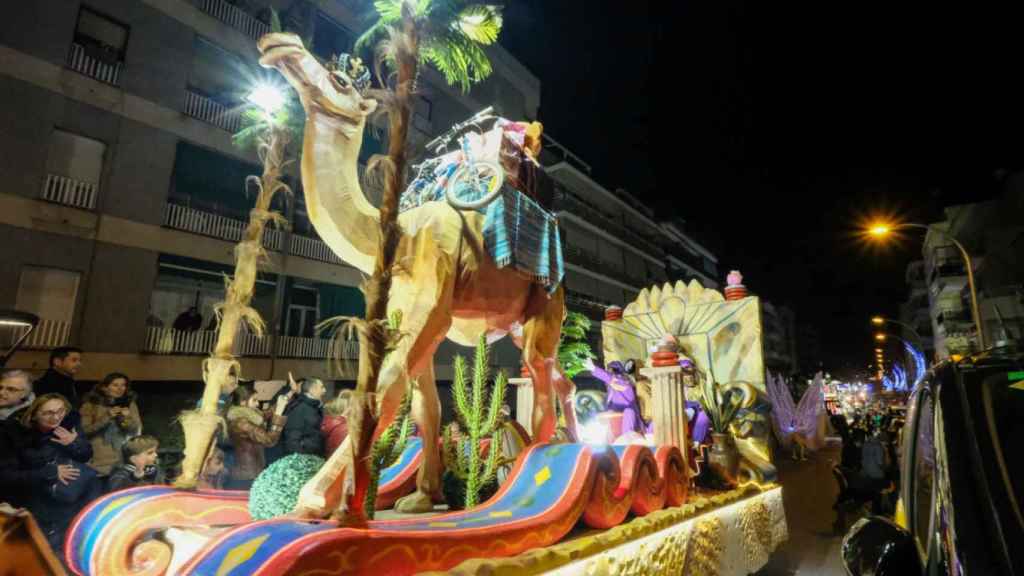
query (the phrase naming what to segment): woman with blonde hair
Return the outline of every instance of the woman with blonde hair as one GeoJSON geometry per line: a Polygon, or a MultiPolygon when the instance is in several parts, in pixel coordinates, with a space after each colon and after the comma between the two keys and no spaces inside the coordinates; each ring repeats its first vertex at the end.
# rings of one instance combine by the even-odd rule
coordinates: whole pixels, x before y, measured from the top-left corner
{"type": "Polygon", "coordinates": [[[325,448],[325,457],[329,457],[337,449],[347,436],[347,413],[352,391],[346,389],[340,391],[334,399],[324,405],[324,415],[320,430],[324,438],[325,448]]]}

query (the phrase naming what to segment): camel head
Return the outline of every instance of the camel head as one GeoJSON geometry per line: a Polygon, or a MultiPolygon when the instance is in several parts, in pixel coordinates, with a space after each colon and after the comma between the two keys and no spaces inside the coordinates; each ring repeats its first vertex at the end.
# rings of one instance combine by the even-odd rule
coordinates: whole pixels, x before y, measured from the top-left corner
{"type": "Polygon", "coordinates": [[[361,137],[366,117],[376,109],[377,101],[362,96],[350,77],[342,70],[329,71],[305,49],[301,40],[297,35],[289,33],[272,33],[263,36],[258,42],[258,48],[261,54],[260,64],[265,67],[278,69],[297,92],[308,117],[322,116],[335,119],[345,137],[361,137]]]}

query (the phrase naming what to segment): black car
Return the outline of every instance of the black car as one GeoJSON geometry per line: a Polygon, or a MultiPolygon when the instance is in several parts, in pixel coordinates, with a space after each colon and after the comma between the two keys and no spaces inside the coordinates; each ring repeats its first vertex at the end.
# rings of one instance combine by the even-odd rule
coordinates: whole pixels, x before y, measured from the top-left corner
{"type": "Polygon", "coordinates": [[[851,576],[938,575],[975,576],[1024,576],[1024,352],[1018,345],[996,348],[956,362],[947,362],[934,367],[910,397],[901,453],[901,497],[904,513],[900,524],[878,517],[863,519],[853,526],[844,539],[842,551],[845,567],[851,576]]]}

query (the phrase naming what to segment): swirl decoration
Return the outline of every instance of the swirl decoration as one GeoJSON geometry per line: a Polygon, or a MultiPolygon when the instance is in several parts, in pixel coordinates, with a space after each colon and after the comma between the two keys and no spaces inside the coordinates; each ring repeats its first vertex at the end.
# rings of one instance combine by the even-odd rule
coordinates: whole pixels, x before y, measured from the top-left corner
{"type": "Polygon", "coordinates": [[[423,518],[372,522],[368,530],[341,528],[330,522],[313,522],[279,518],[252,523],[248,514],[246,492],[185,492],[159,486],[120,492],[100,498],[77,518],[69,534],[66,556],[75,573],[83,575],[115,574],[158,576],[167,573],[174,551],[169,545],[150,537],[167,528],[202,530],[217,526],[210,540],[176,573],[236,575],[367,573],[407,574],[424,570],[447,570],[470,558],[510,556],[558,542],[581,519],[595,528],[622,523],[630,512],[638,516],[684,503],[687,495],[687,468],[678,448],[665,446],[654,452],[643,446],[617,446],[598,452],[584,444],[535,445],[524,451],[498,494],[474,509],[423,518]]]}

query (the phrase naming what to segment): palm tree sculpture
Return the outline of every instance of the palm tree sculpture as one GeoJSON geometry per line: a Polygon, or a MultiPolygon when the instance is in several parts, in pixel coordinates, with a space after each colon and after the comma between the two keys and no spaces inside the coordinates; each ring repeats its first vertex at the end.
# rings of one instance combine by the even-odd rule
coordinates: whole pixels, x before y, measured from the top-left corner
{"type": "Polygon", "coordinates": [[[263,166],[262,176],[251,175],[246,178],[246,189],[256,191],[256,201],[241,240],[235,248],[236,265],[233,278],[225,278],[225,300],[216,305],[215,310],[218,320],[218,332],[214,349],[203,365],[204,390],[199,409],[183,413],[180,418],[186,437],[185,460],[175,485],[182,488],[194,488],[221,420],[218,414],[221,393],[227,383],[239,377],[241,368],[234,354],[235,342],[243,321],[257,336],[263,336],[265,325],[258,312],[251,305],[259,264],[266,259],[263,238],[267,223],[272,223],[279,228],[287,226],[287,220],[278,212],[271,209],[272,200],[279,192],[291,196],[292,190],[282,179],[282,170],[291,161],[286,159],[290,144],[301,131],[303,112],[295,99],[280,101],[274,111],[255,105],[243,111],[243,120],[246,127],[234,136],[234,143],[241,148],[255,148],[263,166]]]}
{"type": "Polygon", "coordinates": [[[381,241],[372,276],[364,287],[366,302],[365,322],[360,325],[361,352],[356,392],[353,399],[356,404],[349,430],[355,452],[352,491],[347,495],[346,516],[341,520],[348,525],[365,525],[367,516],[365,508],[366,492],[372,483],[369,462],[373,434],[379,417],[374,401],[379,375],[385,354],[399,335],[387,326],[388,297],[397,248],[402,234],[397,221],[399,196],[405,187],[407,136],[419,69],[422,64],[431,64],[444,74],[446,81],[465,91],[491,74],[491,65],[483,47],[496,41],[502,22],[499,8],[493,6],[460,0],[378,0],[374,3],[379,19],[358,39],[357,50],[375,43],[375,59],[379,89],[371,92],[383,105],[388,115],[389,143],[386,157],[374,159],[370,165],[383,169],[384,187],[380,213],[381,241]],[[381,71],[385,68],[391,71],[385,76],[381,71]]]}

